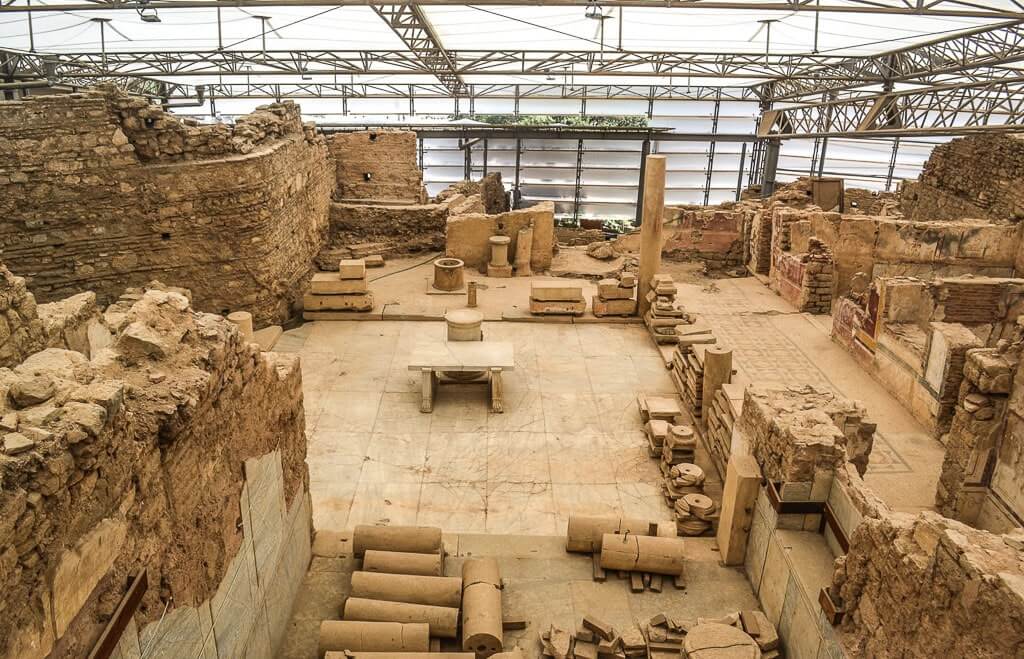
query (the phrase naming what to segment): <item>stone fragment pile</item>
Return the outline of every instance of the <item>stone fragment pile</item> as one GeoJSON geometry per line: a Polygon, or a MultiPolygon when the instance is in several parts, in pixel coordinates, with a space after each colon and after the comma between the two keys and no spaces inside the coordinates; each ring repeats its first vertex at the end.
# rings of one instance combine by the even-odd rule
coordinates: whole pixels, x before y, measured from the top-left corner
{"type": "Polygon", "coordinates": [[[585,615],[576,631],[566,631],[553,625],[541,634],[541,656],[547,659],[582,659],[644,657],[655,659],[684,656],[690,659],[775,659],[781,657],[779,635],[766,614],[759,610],[746,610],[715,618],[699,617],[695,620],[675,619],[663,613],[656,614],[645,623],[632,625],[625,629],[619,629],[592,614],[585,615]]]}
{"type": "Polygon", "coordinates": [[[650,283],[650,289],[647,295],[647,300],[650,304],[650,308],[644,317],[644,322],[655,341],[659,344],[672,344],[677,343],[676,326],[690,322],[689,318],[683,309],[676,306],[677,287],[669,274],[655,274],[650,283]]]}
{"type": "MultiPolygon", "coordinates": [[[[366,264],[364,259],[346,259],[340,261],[338,272],[321,272],[313,275],[310,292],[304,295],[304,313],[346,311],[356,312],[372,310],[374,304],[373,295],[368,289],[366,277],[366,264]]],[[[307,319],[317,319],[317,317],[307,317],[307,319]]]]}
{"type": "Polygon", "coordinates": [[[708,345],[712,345],[717,341],[709,330],[693,325],[687,325],[677,328],[677,343],[672,355],[670,375],[679,395],[692,411],[696,419],[703,418],[704,351],[708,345]],[[694,328],[693,332],[683,334],[678,331],[681,328],[694,328]]]}
{"type": "Polygon", "coordinates": [[[635,298],[636,276],[632,273],[623,272],[618,279],[603,279],[598,282],[597,293],[592,299],[592,308],[594,315],[598,317],[611,316],[633,316],[636,312],[638,302],[635,298]]]}

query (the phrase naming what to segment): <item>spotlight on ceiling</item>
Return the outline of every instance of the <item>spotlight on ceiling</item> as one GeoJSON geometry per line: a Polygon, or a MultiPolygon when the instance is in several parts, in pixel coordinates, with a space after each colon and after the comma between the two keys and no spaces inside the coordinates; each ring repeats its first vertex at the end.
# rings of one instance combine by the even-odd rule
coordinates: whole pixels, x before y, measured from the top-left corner
{"type": "Polygon", "coordinates": [[[153,23],[158,23],[162,21],[158,14],[157,9],[150,7],[146,7],[143,3],[143,6],[139,7],[137,11],[142,22],[153,23]]]}

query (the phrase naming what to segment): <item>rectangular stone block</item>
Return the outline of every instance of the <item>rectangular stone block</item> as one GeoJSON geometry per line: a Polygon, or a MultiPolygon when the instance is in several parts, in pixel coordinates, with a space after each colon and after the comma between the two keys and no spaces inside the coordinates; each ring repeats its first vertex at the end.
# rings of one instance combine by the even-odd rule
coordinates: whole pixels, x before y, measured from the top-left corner
{"type": "Polygon", "coordinates": [[[603,300],[624,299],[628,299],[632,297],[633,292],[633,288],[620,285],[619,280],[611,279],[603,279],[598,282],[598,294],[603,300]]]}
{"type": "Polygon", "coordinates": [[[316,273],[313,277],[311,285],[311,293],[318,295],[343,294],[344,295],[357,294],[363,294],[367,292],[367,287],[365,277],[356,279],[341,279],[334,273],[316,273]]]}
{"type": "Polygon", "coordinates": [[[592,308],[594,315],[600,317],[613,315],[622,316],[635,315],[637,308],[637,301],[631,298],[627,299],[615,299],[603,300],[598,296],[594,295],[592,299],[592,308]]]}
{"type": "Polygon", "coordinates": [[[365,261],[362,259],[342,259],[339,264],[339,277],[342,279],[365,279],[365,261]]]}
{"type": "Polygon", "coordinates": [[[303,299],[304,311],[370,311],[373,306],[373,294],[368,292],[363,294],[341,295],[322,295],[306,294],[303,299]]]}
{"type": "Polygon", "coordinates": [[[573,301],[548,301],[531,298],[530,303],[530,313],[540,315],[581,315],[585,312],[586,306],[586,302],[583,298],[573,301]]]}
{"type": "Polygon", "coordinates": [[[533,282],[531,289],[531,300],[535,300],[541,302],[574,302],[583,301],[582,286],[567,285],[561,282],[533,282]]]}

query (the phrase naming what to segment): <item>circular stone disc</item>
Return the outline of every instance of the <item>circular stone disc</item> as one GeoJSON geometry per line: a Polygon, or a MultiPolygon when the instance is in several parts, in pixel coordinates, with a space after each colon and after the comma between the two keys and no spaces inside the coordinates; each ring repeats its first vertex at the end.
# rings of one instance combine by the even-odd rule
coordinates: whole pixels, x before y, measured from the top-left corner
{"type": "Polygon", "coordinates": [[[704,495],[695,493],[691,493],[683,496],[690,510],[696,513],[707,513],[714,509],[714,503],[710,498],[704,495]]]}
{"type": "Polygon", "coordinates": [[[483,314],[475,309],[464,308],[448,311],[445,315],[445,319],[448,324],[463,327],[470,327],[479,326],[483,320],[483,314]]]}
{"type": "Polygon", "coordinates": [[[755,640],[744,632],[732,626],[716,623],[704,623],[690,629],[685,639],[684,648],[689,659],[761,659],[761,653],[755,640]]]}
{"type": "Polygon", "coordinates": [[[495,244],[499,245],[504,244],[508,244],[511,242],[511,238],[507,236],[496,235],[490,237],[489,240],[490,244],[495,244]]]}

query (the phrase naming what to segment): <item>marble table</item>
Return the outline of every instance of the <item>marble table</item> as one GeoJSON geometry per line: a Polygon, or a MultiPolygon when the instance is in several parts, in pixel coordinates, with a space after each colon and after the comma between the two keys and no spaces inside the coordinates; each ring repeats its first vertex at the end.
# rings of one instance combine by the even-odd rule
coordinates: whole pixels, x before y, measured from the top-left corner
{"type": "Polygon", "coordinates": [[[502,387],[502,372],[514,370],[514,345],[509,342],[477,341],[441,341],[416,346],[407,369],[421,372],[421,413],[432,413],[435,393],[439,383],[439,374],[446,372],[481,372],[487,376],[478,382],[490,385],[491,410],[498,413],[503,412],[502,387]]]}

